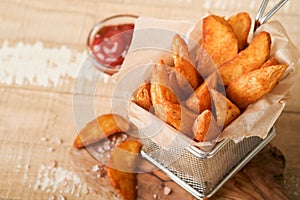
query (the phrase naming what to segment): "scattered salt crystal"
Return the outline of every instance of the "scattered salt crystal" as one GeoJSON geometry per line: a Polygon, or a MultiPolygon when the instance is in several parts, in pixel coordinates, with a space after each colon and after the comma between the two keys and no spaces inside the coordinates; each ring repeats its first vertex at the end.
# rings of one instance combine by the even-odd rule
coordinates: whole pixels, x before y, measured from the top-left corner
{"type": "Polygon", "coordinates": [[[48,138],[44,137],[40,137],[42,138],[40,139],[43,143],[44,142],[48,141],[48,138]]]}
{"type": "Polygon", "coordinates": [[[55,200],[55,196],[51,195],[48,199],[49,200],[55,200]]]}
{"type": "Polygon", "coordinates": [[[104,149],[101,147],[100,147],[96,150],[100,153],[104,153],[104,149]]]}
{"type": "Polygon", "coordinates": [[[52,147],[48,147],[48,152],[53,152],[54,150],[54,148],[52,147]]]}
{"type": "Polygon", "coordinates": [[[49,169],[55,168],[57,164],[55,160],[50,160],[47,166],[48,166],[49,169]]]}
{"type": "Polygon", "coordinates": [[[153,197],[155,199],[157,199],[157,194],[154,194],[153,197]]]}
{"type": "Polygon", "coordinates": [[[82,189],[81,190],[81,194],[83,195],[87,195],[89,193],[88,189],[86,185],[83,185],[82,189]]]}
{"type": "Polygon", "coordinates": [[[54,138],[53,141],[55,144],[61,144],[62,143],[62,139],[58,138],[54,138]]]}
{"type": "Polygon", "coordinates": [[[171,191],[172,190],[168,187],[164,187],[164,195],[169,195],[171,191]]]}
{"type": "Polygon", "coordinates": [[[97,164],[92,167],[92,172],[98,172],[99,170],[99,166],[97,164]]]}
{"type": "Polygon", "coordinates": [[[106,141],[103,145],[103,149],[106,151],[112,150],[111,149],[110,141],[106,141]]]}
{"type": "Polygon", "coordinates": [[[57,198],[59,200],[65,200],[65,197],[62,195],[58,195],[57,198]]]}
{"type": "Polygon", "coordinates": [[[109,158],[110,158],[110,154],[107,154],[106,157],[109,158]]]}
{"type": "Polygon", "coordinates": [[[27,163],[24,167],[27,171],[30,167],[27,163]]]}
{"type": "Polygon", "coordinates": [[[101,174],[97,174],[97,178],[101,178],[101,174]]]}
{"type": "Polygon", "coordinates": [[[126,140],[128,136],[125,134],[123,134],[121,138],[122,138],[122,141],[126,140]]]}

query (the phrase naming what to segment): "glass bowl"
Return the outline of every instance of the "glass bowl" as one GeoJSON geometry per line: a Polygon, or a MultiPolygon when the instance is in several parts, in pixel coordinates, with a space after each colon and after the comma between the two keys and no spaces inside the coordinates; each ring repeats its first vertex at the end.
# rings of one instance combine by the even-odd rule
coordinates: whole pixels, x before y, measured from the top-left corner
{"type": "Polygon", "coordinates": [[[120,70],[121,65],[124,59],[130,44],[132,36],[135,20],[138,16],[131,14],[120,14],[111,16],[102,20],[94,26],[91,30],[88,35],[87,42],[87,50],[89,57],[96,68],[101,71],[107,74],[112,75],[120,70]]]}

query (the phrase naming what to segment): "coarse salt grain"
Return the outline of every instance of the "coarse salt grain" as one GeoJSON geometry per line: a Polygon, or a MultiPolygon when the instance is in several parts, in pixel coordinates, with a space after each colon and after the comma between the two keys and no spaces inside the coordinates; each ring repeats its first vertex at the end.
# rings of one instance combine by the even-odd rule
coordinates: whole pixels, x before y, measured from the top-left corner
{"type": "Polygon", "coordinates": [[[153,197],[155,199],[157,199],[157,194],[154,194],[153,197]]]}
{"type": "Polygon", "coordinates": [[[54,148],[53,147],[49,147],[48,150],[48,152],[53,152],[54,150],[54,148]]]}
{"type": "Polygon", "coordinates": [[[62,139],[60,138],[55,138],[51,141],[53,141],[53,143],[58,144],[62,144],[62,139]]]}
{"type": "Polygon", "coordinates": [[[44,137],[42,137],[39,139],[43,142],[44,142],[48,141],[48,138],[44,137]]]}
{"type": "Polygon", "coordinates": [[[55,196],[51,195],[48,199],[49,200],[55,200],[55,196]]]}
{"type": "Polygon", "coordinates": [[[57,164],[58,163],[54,160],[50,160],[48,163],[48,165],[47,165],[49,169],[55,168],[57,164]]]}
{"type": "Polygon", "coordinates": [[[57,199],[60,200],[65,200],[65,197],[62,195],[58,195],[57,199]]]}
{"type": "Polygon", "coordinates": [[[164,195],[169,195],[171,191],[172,190],[168,187],[164,187],[164,195]]]}
{"type": "Polygon", "coordinates": [[[97,164],[92,167],[92,172],[98,172],[99,170],[99,166],[97,164]]]}
{"type": "Polygon", "coordinates": [[[101,147],[100,146],[97,150],[97,152],[102,153],[104,153],[105,152],[103,148],[101,147]]]}

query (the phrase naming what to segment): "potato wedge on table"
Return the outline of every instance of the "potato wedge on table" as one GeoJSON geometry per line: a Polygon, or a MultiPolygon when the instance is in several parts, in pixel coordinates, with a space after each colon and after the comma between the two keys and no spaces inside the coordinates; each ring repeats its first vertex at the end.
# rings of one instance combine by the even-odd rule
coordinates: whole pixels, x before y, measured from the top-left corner
{"type": "Polygon", "coordinates": [[[115,114],[105,114],[98,117],[92,121],[87,124],[79,133],[75,139],[73,145],[74,148],[82,148],[88,145],[95,143],[116,133],[129,131],[128,130],[130,129],[130,125],[124,118],[119,115],[115,114]]]}
{"type": "Polygon", "coordinates": [[[140,142],[135,140],[127,140],[122,142],[112,151],[109,164],[109,167],[106,168],[110,183],[116,192],[118,194],[125,200],[135,200],[137,196],[137,180],[136,175],[134,172],[136,165],[137,156],[139,155],[141,146],[142,146],[140,142]]]}
{"type": "Polygon", "coordinates": [[[222,77],[225,86],[229,85],[230,83],[238,78],[242,75],[259,68],[262,66],[269,57],[270,53],[271,43],[271,38],[269,33],[262,31],[253,39],[248,47],[230,60],[224,63],[219,67],[219,71],[222,77]]]}
{"type": "Polygon", "coordinates": [[[155,115],[159,118],[175,128],[188,136],[191,136],[193,123],[197,116],[197,114],[179,104],[176,104],[169,101],[165,101],[155,107],[155,115]]]}
{"type": "Polygon", "coordinates": [[[261,68],[248,73],[242,76],[238,79],[229,84],[228,88],[226,90],[227,96],[241,109],[245,109],[249,105],[268,93],[274,88],[284,73],[287,67],[286,65],[274,65],[267,67],[261,68]]]}
{"type": "Polygon", "coordinates": [[[216,138],[221,132],[221,130],[216,121],[211,111],[209,110],[205,110],[198,116],[193,124],[192,130],[193,130],[194,135],[194,139],[199,142],[208,141],[210,141],[216,138]]]}
{"type": "MultiPolygon", "coordinates": [[[[214,15],[209,15],[203,19],[203,36],[201,42],[202,47],[204,48],[211,57],[217,67],[218,66],[230,59],[238,53],[238,42],[232,28],[228,22],[222,17],[214,15]]],[[[205,71],[205,66],[201,67],[200,72],[205,71]]]]}
{"type": "Polygon", "coordinates": [[[228,22],[231,26],[236,37],[238,41],[238,47],[239,51],[240,51],[246,48],[248,44],[247,41],[250,29],[251,29],[251,19],[248,13],[244,12],[242,12],[232,16],[227,20],[228,22]]]}
{"type": "Polygon", "coordinates": [[[224,128],[226,127],[240,115],[240,111],[239,108],[228,99],[220,93],[217,91],[212,89],[211,92],[210,90],[212,100],[214,105],[214,109],[218,126],[224,128]]]}
{"type": "Polygon", "coordinates": [[[143,108],[148,111],[151,109],[152,105],[150,91],[150,83],[149,83],[146,81],[144,81],[138,89],[135,96],[133,100],[135,103],[143,108]]]}
{"type": "Polygon", "coordinates": [[[177,34],[176,34],[173,39],[172,44],[172,52],[174,63],[174,67],[178,74],[176,74],[178,85],[183,92],[189,90],[190,86],[191,87],[195,90],[200,84],[200,78],[196,68],[195,68],[190,59],[190,58],[187,45],[183,39],[177,34]]]}

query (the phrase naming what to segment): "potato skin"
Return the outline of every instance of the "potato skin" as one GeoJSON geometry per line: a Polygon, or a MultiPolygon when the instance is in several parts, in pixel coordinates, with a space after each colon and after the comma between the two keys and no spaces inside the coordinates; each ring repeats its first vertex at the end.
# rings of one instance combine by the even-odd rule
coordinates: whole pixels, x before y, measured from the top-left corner
{"type": "Polygon", "coordinates": [[[193,128],[192,128],[194,135],[194,139],[199,142],[209,141],[215,139],[219,134],[221,130],[218,126],[216,121],[211,111],[209,110],[205,110],[198,116],[193,124],[193,128]]]}
{"type": "Polygon", "coordinates": [[[232,28],[226,20],[222,17],[214,15],[209,15],[203,19],[203,37],[201,41],[201,46],[205,49],[217,66],[221,65],[221,64],[230,59],[238,53],[238,42],[232,28]]]}
{"type": "Polygon", "coordinates": [[[232,16],[227,20],[229,24],[230,24],[236,37],[238,41],[238,47],[239,51],[240,51],[246,48],[248,44],[247,41],[250,29],[251,29],[251,19],[248,13],[244,12],[241,12],[237,14],[232,16]]]}
{"type": "Polygon", "coordinates": [[[139,141],[135,140],[125,140],[118,145],[112,152],[109,162],[109,167],[106,168],[107,174],[109,180],[111,185],[117,194],[121,196],[122,199],[127,200],[135,200],[137,197],[137,188],[136,190],[137,182],[136,173],[133,173],[136,166],[136,160],[139,153],[142,145],[139,141]]]}
{"type": "Polygon", "coordinates": [[[156,64],[153,68],[152,74],[150,82],[151,86],[150,87],[150,92],[151,100],[154,107],[157,104],[161,104],[161,102],[166,100],[174,103],[178,103],[179,101],[176,95],[176,91],[173,90],[174,86],[172,86],[170,82],[168,69],[171,69],[161,64],[156,64]]]}
{"type": "Polygon", "coordinates": [[[242,51],[230,60],[224,63],[220,66],[219,71],[222,77],[225,86],[227,86],[233,81],[240,77],[242,75],[259,68],[263,65],[270,55],[271,43],[271,39],[270,34],[264,31],[262,31],[254,38],[250,44],[246,49],[242,51]]]}
{"type": "Polygon", "coordinates": [[[277,65],[280,64],[276,59],[275,57],[272,57],[266,61],[261,67],[262,68],[268,67],[273,65],[277,65]]]}
{"type": "Polygon", "coordinates": [[[256,101],[263,96],[270,92],[276,85],[284,73],[287,67],[286,65],[272,65],[272,66],[261,68],[248,73],[242,76],[238,79],[229,84],[228,88],[226,90],[226,94],[240,109],[244,109],[252,103],[256,101]]]}
{"type": "Polygon", "coordinates": [[[122,117],[120,115],[109,113],[110,114],[105,114],[98,117],[87,124],[79,133],[75,139],[73,145],[74,148],[82,148],[89,145],[99,141],[112,135],[116,133],[129,131],[128,130],[130,129],[130,124],[122,117]]]}
{"type": "Polygon", "coordinates": [[[182,105],[170,102],[171,101],[163,101],[163,102],[155,107],[155,115],[159,118],[164,121],[168,124],[172,126],[177,130],[178,130],[183,133],[189,137],[191,137],[192,131],[192,127],[193,123],[197,116],[197,114],[182,105]]]}
{"type": "Polygon", "coordinates": [[[138,89],[136,94],[133,100],[135,103],[143,108],[148,111],[150,110],[152,106],[150,90],[150,83],[149,83],[146,81],[144,81],[140,86],[138,89]]]}
{"type": "Polygon", "coordinates": [[[178,85],[183,92],[184,92],[188,91],[190,87],[194,90],[200,85],[201,80],[198,73],[196,68],[195,67],[192,63],[190,58],[187,45],[183,39],[177,34],[176,34],[173,39],[172,44],[172,54],[174,62],[174,69],[178,72],[176,75],[178,85]]]}

